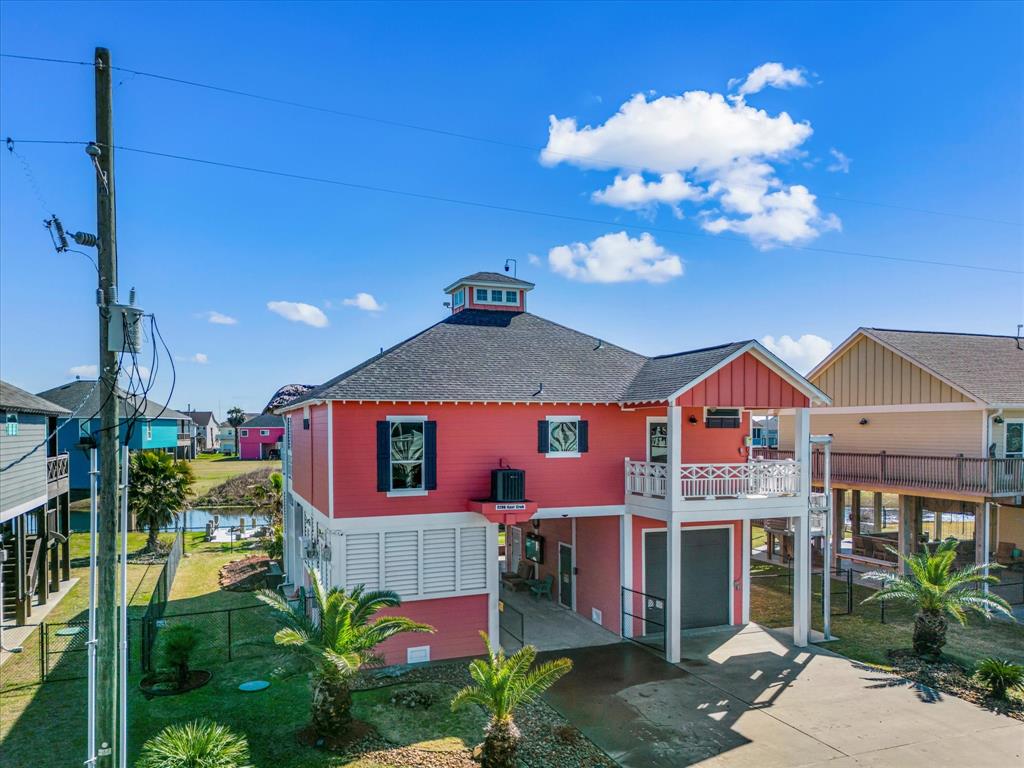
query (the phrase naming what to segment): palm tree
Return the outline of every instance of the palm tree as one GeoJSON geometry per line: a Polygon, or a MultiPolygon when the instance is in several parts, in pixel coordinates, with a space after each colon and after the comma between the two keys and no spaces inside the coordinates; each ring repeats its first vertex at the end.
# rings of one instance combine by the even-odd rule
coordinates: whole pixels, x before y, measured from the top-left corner
{"type": "MultiPolygon", "coordinates": [[[[947,616],[951,616],[962,625],[966,625],[967,612],[972,610],[988,618],[993,611],[1013,618],[1009,605],[1003,598],[983,590],[980,585],[998,583],[998,578],[984,573],[985,568],[999,568],[997,564],[973,564],[958,570],[952,568],[956,556],[957,540],[950,538],[941,543],[933,552],[926,544],[922,550],[905,559],[910,575],[881,572],[866,573],[864,578],[883,582],[883,586],[864,601],[904,601],[916,607],[913,637],[913,649],[917,655],[937,658],[946,642],[947,616]]],[[[897,552],[890,548],[891,553],[898,556],[897,552]]]]}
{"type": "Polygon", "coordinates": [[[569,658],[559,658],[530,669],[538,653],[534,646],[528,645],[506,658],[503,650],[493,648],[486,633],[480,632],[488,652],[487,659],[476,659],[470,663],[469,672],[476,684],[468,686],[459,691],[452,700],[451,707],[455,710],[470,703],[478,704],[490,715],[482,750],[482,768],[515,768],[517,750],[521,734],[513,718],[514,710],[522,704],[532,702],[573,667],[569,658]]]}
{"type": "Polygon", "coordinates": [[[283,475],[279,472],[272,472],[267,478],[266,483],[253,487],[252,496],[256,508],[262,511],[268,518],[268,524],[272,527],[280,527],[283,522],[283,496],[284,484],[283,475]]]}
{"type": "Polygon", "coordinates": [[[246,738],[236,734],[225,726],[205,720],[199,720],[188,723],[170,725],[145,742],[134,768],[249,768],[249,750],[246,738]]]}
{"type": "Polygon", "coordinates": [[[360,585],[349,591],[334,586],[325,592],[318,572],[311,568],[309,574],[315,607],[310,618],[302,605],[295,609],[281,596],[269,590],[259,592],[258,597],[277,611],[285,626],[275,633],[274,642],[293,651],[306,663],[313,667],[313,687],[311,705],[312,726],[319,736],[336,736],[344,732],[351,721],[351,703],[350,678],[363,667],[381,663],[382,659],[374,650],[379,644],[396,635],[406,632],[434,632],[434,628],[400,616],[374,616],[383,609],[399,606],[401,601],[397,593],[390,591],[367,591],[360,585]]]}
{"type": "Polygon", "coordinates": [[[244,410],[238,406],[234,406],[227,411],[227,423],[234,428],[234,447],[236,458],[239,454],[239,437],[238,428],[247,420],[244,410]]]}
{"type": "Polygon", "coordinates": [[[157,551],[159,529],[173,524],[192,492],[193,473],[188,462],[178,462],[168,453],[153,451],[138,451],[130,454],[128,507],[138,526],[148,528],[147,551],[157,551]]]}

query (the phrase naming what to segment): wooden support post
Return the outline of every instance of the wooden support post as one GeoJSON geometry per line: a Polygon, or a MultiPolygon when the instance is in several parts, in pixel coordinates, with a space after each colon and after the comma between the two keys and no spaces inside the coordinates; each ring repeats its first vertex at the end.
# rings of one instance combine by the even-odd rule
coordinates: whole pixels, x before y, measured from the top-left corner
{"type": "Polygon", "coordinates": [[[878,533],[882,532],[884,525],[884,515],[883,496],[881,492],[876,492],[874,495],[874,524],[871,532],[878,533]]]}
{"type": "Polygon", "coordinates": [[[26,525],[25,514],[16,517],[14,522],[15,538],[15,572],[16,576],[14,585],[15,589],[15,621],[17,625],[24,625],[31,615],[31,596],[27,594],[27,585],[28,581],[26,549],[26,525]]]}
{"type": "Polygon", "coordinates": [[[834,544],[831,568],[835,571],[837,564],[837,557],[840,552],[844,538],[845,520],[845,493],[843,489],[833,489],[832,495],[833,535],[834,544]]]}
{"type": "Polygon", "coordinates": [[[36,565],[36,581],[39,604],[44,605],[48,602],[50,585],[48,572],[48,548],[49,518],[47,501],[37,510],[37,540],[34,546],[39,547],[36,565]]]}
{"type": "Polygon", "coordinates": [[[851,526],[854,534],[859,536],[862,532],[861,521],[861,490],[851,490],[851,526]]]}
{"type": "Polygon", "coordinates": [[[667,575],[665,606],[665,649],[666,659],[671,663],[678,663],[681,655],[681,527],[682,517],[681,513],[669,513],[666,524],[667,530],[666,577],[667,575]]]}
{"type": "Polygon", "coordinates": [[[58,496],[60,523],[60,531],[64,537],[64,540],[59,547],[61,555],[61,581],[69,581],[71,577],[70,538],[71,533],[70,514],[70,491],[66,491],[58,496]]]}

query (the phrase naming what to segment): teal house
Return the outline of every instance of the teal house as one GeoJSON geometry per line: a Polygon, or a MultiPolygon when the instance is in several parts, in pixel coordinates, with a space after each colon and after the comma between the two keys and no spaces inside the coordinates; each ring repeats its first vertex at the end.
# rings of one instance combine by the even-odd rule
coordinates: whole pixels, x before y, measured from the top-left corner
{"type": "MultiPolygon", "coordinates": [[[[132,450],[150,450],[165,451],[185,460],[193,458],[195,427],[190,417],[173,409],[165,408],[162,403],[135,398],[118,389],[120,428],[120,439],[132,450]]],[[[70,488],[74,491],[87,491],[89,487],[89,459],[87,453],[79,447],[93,439],[98,440],[100,425],[99,411],[102,403],[95,380],[79,380],[39,393],[39,396],[70,411],[70,417],[61,419],[57,434],[58,451],[68,453],[70,464],[70,488]]]]}

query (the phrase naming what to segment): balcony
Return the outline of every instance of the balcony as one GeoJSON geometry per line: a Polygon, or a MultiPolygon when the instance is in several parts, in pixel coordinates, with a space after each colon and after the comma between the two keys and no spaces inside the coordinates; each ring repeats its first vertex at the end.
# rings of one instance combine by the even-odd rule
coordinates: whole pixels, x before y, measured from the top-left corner
{"type": "MultiPolygon", "coordinates": [[[[800,465],[791,459],[769,460],[759,459],[744,463],[698,464],[684,464],[680,466],[680,501],[686,508],[709,507],[701,502],[713,503],[725,500],[746,500],[755,502],[754,506],[761,505],[765,500],[776,499],[787,505],[800,493],[800,465]]],[[[625,490],[627,503],[651,507],[668,506],[669,465],[662,463],[625,460],[625,490]]]]}
{"type": "MultiPolygon", "coordinates": [[[[878,453],[831,452],[831,478],[833,483],[862,489],[929,490],[984,497],[1010,497],[1024,494],[1024,458],[975,458],[960,456],[930,456],[878,453]]],[[[770,460],[792,459],[793,452],[773,449],[754,449],[757,457],[770,460]]],[[[816,450],[812,455],[812,469],[814,481],[820,482],[822,478],[824,454],[816,450]]]]}
{"type": "Polygon", "coordinates": [[[47,476],[47,492],[48,498],[53,498],[57,495],[68,492],[69,472],[69,456],[66,452],[56,456],[47,458],[46,464],[47,476]]]}

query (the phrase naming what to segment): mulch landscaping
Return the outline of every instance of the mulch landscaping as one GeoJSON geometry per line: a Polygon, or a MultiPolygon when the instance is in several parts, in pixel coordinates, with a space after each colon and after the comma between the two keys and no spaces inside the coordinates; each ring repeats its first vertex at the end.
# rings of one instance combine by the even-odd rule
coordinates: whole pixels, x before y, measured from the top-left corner
{"type": "Polygon", "coordinates": [[[908,650],[889,650],[888,655],[892,665],[892,673],[921,686],[964,699],[978,706],[1024,721],[1024,703],[1019,694],[1015,698],[1008,700],[997,699],[988,694],[987,690],[974,679],[970,671],[950,660],[930,661],[917,656],[908,650]]]}
{"type": "MultiPolygon", "coordinates": [[[[515,720],[523,735],[519,752],[519,761],[524,768],[615,768],[616,763],[579,731],[544,702],[537,701],[517,709],[515,720]]],[[[351,759],[362,758],[397,768],[479,768],[470,750],[447,751],[424,749],[390,743],[376,732],[368,732],[365,736],[337,753],[351,759]]],[[[353,679],[351,687],[354,691],[420,683],[442,683],[456,690],[472,682],[465,663],[450,663],[407,668],[398,667],[385,670],[366,669],[353,679]]],[[[404,707],[408,703],[396,700],[395,706],[404,707]]],[[[484,740],[482,731],[478,739],[484,740]]]]}
{"type": "Polygon", "coordinates": [[[253,555],[226,564],[219,571],[219,585],[224,590],[240,592],[251,591],[265,587],[271,558],[265,555],[253,555]]]}

